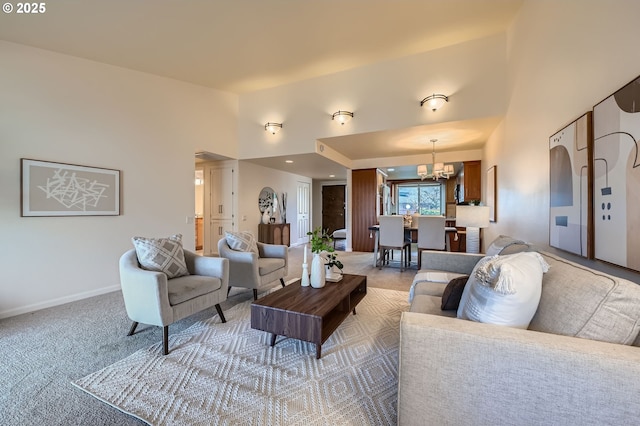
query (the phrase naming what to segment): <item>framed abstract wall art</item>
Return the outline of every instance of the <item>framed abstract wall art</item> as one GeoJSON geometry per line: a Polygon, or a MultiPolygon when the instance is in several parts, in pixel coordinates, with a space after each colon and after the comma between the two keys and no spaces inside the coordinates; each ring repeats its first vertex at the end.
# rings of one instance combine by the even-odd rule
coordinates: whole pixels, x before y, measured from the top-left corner
{"type": "Polygon", "coordinates": [[[594,106],[594,149],[593,160],[594,182],[594,220],[595,258],[635,270],[640,271],[640,239],[637,234],[640,229],[640,161],[638,149],[638,140],[640,136],[640,78],[637,78],[594,106]]]}
{"type": "Polygon", "coordinates": [[[592,226],[592,196],[591,159],[593,135],[592,130],[592,113],[588,112],[550,137],[549,143],[550,161],[550,198],[549,245],[588,258],[592,258],[593,237],[592,226]]]}
{"type": "Polygon", "coordinates": [[[27,159],[21,159],[21,216],[97,216],[120,215],[120,171],[116,170],[27,159]]]}

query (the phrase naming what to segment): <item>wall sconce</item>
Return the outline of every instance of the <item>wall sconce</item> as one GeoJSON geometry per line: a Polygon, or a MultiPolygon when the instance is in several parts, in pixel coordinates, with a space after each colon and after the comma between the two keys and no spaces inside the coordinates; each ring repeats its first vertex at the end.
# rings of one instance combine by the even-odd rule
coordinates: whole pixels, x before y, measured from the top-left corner
{"type": "Polygon", "coordinates": [[[480,228],[485,228],[489,226],[490,210],[488,206],[478,206],[456,205],[456,227],[466,227],[466,247],[467,253],[479,253],[480,243],[480,228]]]}
{"type": "Polygon", "coordinates": [[[278,133],[283,126],[282,123],[279,123],[269,122],[264,125],[265,130],[275,135],[277,133],[278,133]]]}
{"type": "Polygon", "coordinates": [[[448,97],[444,95],[440,94],[435,94],[428,96],[423,99],[420,104],[421,108],[426,103],[434,112],[441,107],[448,101],[448,97]]]}
{"type": "Polygon", "coordinates": [[[353,112],[339,110],[332,115],[332,120],[336,120],[336,121],[340,122],[341,125],[343,125],[347,122],[352,118],[353,118],[354,114],[353,112]]]}

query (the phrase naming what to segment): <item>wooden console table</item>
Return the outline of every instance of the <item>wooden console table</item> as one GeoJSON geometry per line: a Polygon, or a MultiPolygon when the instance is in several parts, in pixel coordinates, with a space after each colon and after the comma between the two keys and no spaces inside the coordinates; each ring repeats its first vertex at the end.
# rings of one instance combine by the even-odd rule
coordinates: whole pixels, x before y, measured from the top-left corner
{"type": "Polygon", "coordinates": [[[327,282],[324,288],[302,287],[299,280],[253,302],[251,306],[251,327],[271,333],[271,346],[275,345],[277,335],[282,335],[316,344],[316,358],[321,359],[321,346],[339,326],[351,313],[356,314],[355,307],[365,296],[367,291],[366,276],[345,274],[340,282],[327,282]]]}
{"type": "Polygon", "coordinates": [[[290,244],[290,223],[285,223],[283,224],[259,224],[258,235],[258,241],[263,243],[270,244],[284,245],[289,246],[290,244]]]}

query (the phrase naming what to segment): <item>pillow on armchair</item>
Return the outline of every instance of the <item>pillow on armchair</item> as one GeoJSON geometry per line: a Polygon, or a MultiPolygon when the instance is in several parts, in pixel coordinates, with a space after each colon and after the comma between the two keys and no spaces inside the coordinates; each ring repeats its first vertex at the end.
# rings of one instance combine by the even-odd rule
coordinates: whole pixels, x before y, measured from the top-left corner
{"type": "Polygon", "coordinates": [[[225,238],[228,246],[233,250],[247,252],[253,252],[259,255],[257,244],[255,238],[251,233],[246,231],[238,232],[231,232],[225,231],[225,238]]]}
{"type": "Polygon", "coordinates": [[[166,238],[155,238],[133,237],[132,241],[135,248],[138,261],[142,268],[152,271],[165,273],[169,279],[187,275],[189,275],[184,255],[184,252],[181,240],[182,234],[176,234],[166,238]]]}

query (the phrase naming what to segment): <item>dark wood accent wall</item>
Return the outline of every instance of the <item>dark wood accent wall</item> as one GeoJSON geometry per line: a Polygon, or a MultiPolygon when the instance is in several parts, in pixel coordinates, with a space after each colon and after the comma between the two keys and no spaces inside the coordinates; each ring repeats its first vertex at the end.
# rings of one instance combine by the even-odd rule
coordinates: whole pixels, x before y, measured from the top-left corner
{"type": "Polygon", "coordinates": [[[370,232],[368,228],[373,225],[377,224],[376,208],[377,196],[377,174],[376,169],[361,169],[352,171],[352,245],[354,251],[367,252],[372,252],[374,248],[374,239],[369,238],[370,232]]]}

